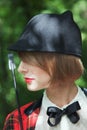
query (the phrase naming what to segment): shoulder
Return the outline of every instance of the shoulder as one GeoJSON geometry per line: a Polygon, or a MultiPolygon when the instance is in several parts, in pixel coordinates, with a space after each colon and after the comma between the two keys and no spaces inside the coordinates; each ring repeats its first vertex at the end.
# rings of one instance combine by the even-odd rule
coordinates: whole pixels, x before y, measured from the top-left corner
{"type": "MultiPolygon", "coordinates": [[[[16,126],[18,128],[20,124],[19,121],[19,116],[17,108],[16,110],[15,110],[8,114],[5,120],[4,127],[4,129],[2,130],[12,129],[16,126]]],[[[22,115],[22,119],[27,119],[27,115],[24,113],[26,112],[24,112],[27,107],[31,106],[32,102],[29,103],[24,105],[20,107],[21,115],[22,115]]]]}
{"type": "MultiPolygon", "coordinates": [[[[21,117],[23,122],[22,123],[26,122],[30,114],[31,116],[30,117],[34,116],[32,117],[38,117],[38,115],[40,111],[41,104],[42,100],[42,96],[40,99],[35,102],[31,102],[27,104],[25,104],[25,105],[20,107],[21,117]]],[[[4,129],[2,130],[6,130],[10,128],[11,129],[17,129],[18,127],[18,130],[20,126],[19,115],[17,108],[16,110],[15,110],[9,114],[8,115],[6,118],[4,126],[4,129]]]]}
{"type": "MultiPolygon", "coordinates": [[[[20,107],[21,114],[22,116],[26,114],[24,112],[27,107],[31,106],[32,102],[29,103],[24,105],[20,107]]],[[[15,110],[8,114],[7,118],[6,119],[10,118],[11,117],[18,117],[18,110],[16,108],[15,110]]]]}
{"type": "Polygon", "coordinates": [[[87,95],[87,88],[80,87],[82,88],[81,89],[84,93],[86,97],[87,95]]]}

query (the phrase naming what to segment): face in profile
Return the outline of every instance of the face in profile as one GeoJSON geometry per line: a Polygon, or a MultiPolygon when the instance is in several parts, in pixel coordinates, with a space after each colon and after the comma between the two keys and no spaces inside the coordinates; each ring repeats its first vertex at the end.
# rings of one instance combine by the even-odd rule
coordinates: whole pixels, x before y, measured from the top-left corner
{"type": "Polygon", "coordinates": [[[22,74],[27,85],[28,90],[34,91],[39,90],[46,88],[50,87],[49,86],[50,77],[48,73],[42,69],[36,66],[32,65],[29,64],[23,61],[22,60],[18,68],[18,72],[22,74]]]}

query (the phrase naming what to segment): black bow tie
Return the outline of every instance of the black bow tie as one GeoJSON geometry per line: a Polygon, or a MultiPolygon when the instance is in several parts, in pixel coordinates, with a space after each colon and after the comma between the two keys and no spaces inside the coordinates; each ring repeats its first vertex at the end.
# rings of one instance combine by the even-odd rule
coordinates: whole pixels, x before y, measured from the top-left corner
{"type": "Polygon", "coordinates": [[[75,102],[64,109],[62,110],[56,107],[48,107],[47,112],[48,117],[49,115],[48,120],[48,124],[51,126],[55,126],[60,122],[61,118],[64,114],[66,114],[68,118],[69,118],[72,123],[77,123],[80,118],[79,117],[79,116],[76,111],[81,109],[80,105],[79,105],[78,101],[76,102],[75,102]]]}

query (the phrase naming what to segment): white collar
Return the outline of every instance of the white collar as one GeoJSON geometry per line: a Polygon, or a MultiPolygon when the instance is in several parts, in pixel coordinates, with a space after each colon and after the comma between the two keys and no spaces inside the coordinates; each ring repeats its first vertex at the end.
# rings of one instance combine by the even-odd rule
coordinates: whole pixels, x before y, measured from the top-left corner
{"type": "MultiPolygon", "coordinates": [[[[51,100],[47,97],[46,90],[44,92],[42,102],[42,107],[44,107],[46,111],[49,106],[54,106],[60,108],[61,110],[65,108],[69,105],[76,101],[79,101],[81,99],[79,98],[83,98],[81,96],[83,92],[82,92],[80,87],[76,87],[78,88],[78,91],[75,97],[74,98],[69,104],[65,105],[61,108],[57,106],[55,106],[57,105],[50,101],[51,100]]],[[[83,93],[83,95],[84,95],[84,94],[83,93]]]]}

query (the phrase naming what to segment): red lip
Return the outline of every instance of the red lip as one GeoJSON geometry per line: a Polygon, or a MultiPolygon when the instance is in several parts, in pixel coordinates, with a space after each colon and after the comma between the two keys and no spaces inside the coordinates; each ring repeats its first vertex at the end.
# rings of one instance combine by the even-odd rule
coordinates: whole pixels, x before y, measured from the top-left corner
{"type": "Polygon", "coordinates": [[[25,78],[25,82],[27,83],[31,83],[34,79],[35,78],[25,78]]]}

